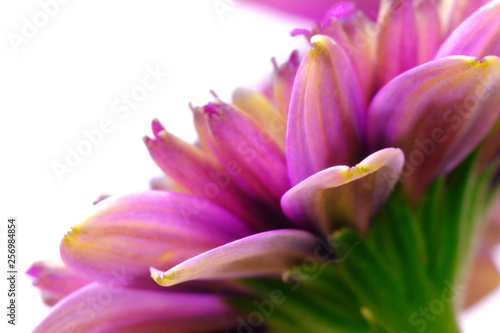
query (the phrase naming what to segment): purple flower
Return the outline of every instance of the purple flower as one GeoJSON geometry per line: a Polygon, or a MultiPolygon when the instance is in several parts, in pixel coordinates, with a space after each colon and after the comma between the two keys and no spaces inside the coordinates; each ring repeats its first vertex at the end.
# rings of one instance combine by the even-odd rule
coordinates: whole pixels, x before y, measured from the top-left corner
{"type": "Polygon", "coordinates": [[[293,266],[312,256],[323,240],[329,240],[333,232],[346,225],[366,236],[372,220],[399,182],[411,202],[418,202],[434,179],[450,172],[492,132],[500,114],[500,24],[500,1],[493,1],[465,20],[445,39],[447,29],[467,10],[452,11],[440,9],[434,1],[382,1],[378,22],[374,21],[347,5],[343,11],[330,11],[326,18],[310,31],[296,30],[311,40],[311,46],[300,61],[294,52],[287,63],[276,67],[273,79],[274,101],[259,93],[242,89],[235,90],[231,104],[218,99],[202,107],[191,107],[200,143],[192,146],[171,134],[155,119],[152,125],[153,136],[143,138],[151,157],[173,182],[174,186],[155,183],[155,188],[174,188],[174,191],[156,190],[103,200],[95,206],[95,214],[70,230],[61,243],[61,256],[67,268],[87,281],[96,281],[70,294],[57,305],[35,332],[60,331],[74,324],[84,331],[139,331],[212,332],[235,328],[238,311],[224,303],[222,299],[253,293],[235,284],[233,279],[245,277],[281,276],[293,266]],[[110,294],[89,317],[80,315],[88,299],[110,294]]]}

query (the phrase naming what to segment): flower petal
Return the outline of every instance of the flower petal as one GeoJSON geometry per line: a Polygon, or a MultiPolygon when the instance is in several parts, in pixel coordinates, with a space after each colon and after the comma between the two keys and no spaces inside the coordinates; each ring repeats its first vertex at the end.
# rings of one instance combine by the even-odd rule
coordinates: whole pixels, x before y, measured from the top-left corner
{"type": "Polygon", "coordinates": [[[490,55],[500,56],[500,1],[494,1],[481,8],[456,28],[440,48],[435,58],[437,59],[451,55],[466,55],[481,58],[490,55]]]}
{"type": "Polygon", "coordinates": [[[386,0],[381,3],[378,22],[381,22],[377,41],[376,82],[377,87],[381,87],[398,75],[432,58],[439,46],[441,39],[441,31],[436,6],[432,0],[415,1],[411,0],[386,0]]]}
{"type": "Polygon", "coordinates": [[[447,35],[467,18],[474,13],[477,9],[491,1],[492,0],[440,0],[440,11],[442,14],[442,18],[445,35],[447,35]]]}
{"type": "Polygon", "coordinates": [[[500,115],[500,57],[487,57],[481,60],[463,56],[454,56],[433,61],[402,74],[387,85],[376,95],[369,108],[368,117],[368,138],[372,151],[385,147],[397,147],[402,149],[407,159],[402,176],[407,193],[417,200],[432,179],[436,176],[450,171],[472,151],[487,134],[500,115]]]}
{"type": "Polygon", "coordinates": [[[151,273],[154,280],[162,286],[170,286],[186,281],[202,279],[220,279],[257,276],[280,275],[290,268],[294,264],[312,255],[313,251],[317,245],[316,238],[313,234],[300,230],[283,229],[251,235],[247,237],[219,247],[190,259],[164,272],[151,267],[151,273]]]}
{"type": "Polygon", "coordinates": [[[294,81],[300,62],[298,53],[295,49],[291,54],[286,62],[279,66],[274,58],[273,62],[275,69],[273,73],[272,84],[274,99],[277,105],[278,111],[286,122],[288,115],[291,95],[294,81]]]}
{"type": "Polygon", "coordinates": [[[230,329],[237,326],[236,318],[238,313],[225,304],[220,296],[174,293],[158,291],[125,289],[111,285],[101,285],[94,283],[67,298],[54,307],[52,311],[35,329],[33,333],[61,332],[104,333],[127,332],[138,332],[151,333],[158,332],[193,333],[205,333],[230,329]]]}
{"type": "MultiPolygon", "coordinates": [[[[152,125],[155,137],[152,139],[145,136],[144,141],[152,158],[162,170],[184,189],[190,193],[199,197],[201,201],[209,200],[225,208],[233,213],[250,225],[257,231],[269,230],[269,225],[266,219],[266,213],[259,209],[234,182],[233,175],[241,171],[240,167],[234,163],[227,163],[223,166],[212,156],[205,151],[180,139],[163,128],[159,121],[155,119],[152,125]]],[[[202,145],[210,144],[201,140],[202,145]]]]}
{"type": "Polygon", "coordinates": [[[293,88],[287,127],[287,157],[288,171],[292,185],[296,184],[311,175],[333,165],[355,163],[362,155],[361,140],[363,129],[363,117],[365,109],[363,94],[350,61],[341,47],[327,36],[317,35],[312,38],[313,46],[301,62],[293,88]]]}
{"type": "Polygon", "coordinates": [[[285,153],[273,139],[273,126],[263,128],[251,117],[243,111],[231,105],[216,99],[216,102],[194,109],[195,115],[200,121],[204,121],[205,125],[198,126],[204,129],[202,133],[205,137],[202,141],[207,142],[207,146],[218,159],[222,165],[233,165],[235,170],[231,175],[231,179],[254,201],[268,206],[272,209],[279,211],[279,200],[282,195],[290,186],[287,173],[285,153]],[[202,115],[204,119],[199,119],[202,115]]]}
{"type": "Polygon", "coordinates": [[[322,171],[309,177],[288,191],[282,198],[281,203],[283,211],[288,217],[299,225],[305,227],[312,224],[314,228],[327,236],[335,229],[345,224],[352,225],[363,233],[367,231],[370,220],[374,214],[387,198],[398,180],[401,171],[404,163],[404,156],[400,149],[388,148],[372,154],[354,167],[342,166],[336,166],[322,171]]]}
{"type": "Polygon", "coordinates": [[[41,290],[42,298],[47,305],[52,306],[68,295],[82,287],[92,282],[92,281],[81,276],[68,269],[61,263],[45,261],[41,261],[33,263],[26,273],[33,278],[33,285],[37,287],[41,290]]]}
{"type": "Polygon", "coordinates": [[[377,33],[377,27],[374,21],[370,19],[361,12],[356,10],[353,3],[341,3],[331,9],[325,17],[323,21],[316,26],[311,31],[300,29],[296,29],[292,35],[303,34],[309,41],[313,35],[326,35],[330,37],[343,48],[345,52],[349,57],[357,74],[362,89],[367,100],[373,98],[374,82],[375,56],[375,48],[377,33]]]}
{"type": "Polygon", "coordinates": [[[155,287],[148,275],[150,265],[167,269],[195,255],[252,233],[250,229],[242,222],[223,209],[209,202],[193,196],[162,191],[150,191],[121,197],[112,197],[96,205],[96,212],[81,224],[76,226],[66,235],[61,243],[61,256],[66,266],[91,279],[98,281],[107,281],[119,273],[127,279],[124,284],[139,287],[155,287]]]}
{"type": "Polygon", "coordinates": [[[234,91],[232,96],[233,104],[253,117],[260,127],[268,133],[273,140],[280,148],[284,153],[286,144],[286,125],[283,116],[276,111],[274,109],[270,101],[263,94],[243,88],[239,88],[234,91]]]}
{"type": "Polygon", "coordinates": [[[464,307],[467,308],[471,307],[500,286],[500,273],[490,255],[479,255],[473,261],[468,282],[468,287],[464,307]]]}
{"type": "MultiPolygon", "coordinates": [[[[348,6],[349,2],[340,1],[324,0],[295,1],[281,0],[252,0],[248,1],[278,9],[282,11],[301,16],[316,20],[319,20],[336,1],[340,5],[348,6]]],[[[357,7],[366,13],[375,16],[379,3],[377,0],[355,0],[357,7]]]]}

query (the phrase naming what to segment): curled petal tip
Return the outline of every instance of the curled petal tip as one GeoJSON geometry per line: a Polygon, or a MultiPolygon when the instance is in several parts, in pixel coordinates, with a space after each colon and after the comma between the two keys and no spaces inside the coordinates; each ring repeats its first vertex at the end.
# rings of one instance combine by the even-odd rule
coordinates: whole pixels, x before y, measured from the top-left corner
{"type": "Polygon", "coordinates": [[[354,167],[342,166],[337,166],[326,169],[309,177],[292,188],[281,198],[281,206],[286,215],[297,224],[303,227],[310,226],[328,236],[334,229],[346,224],[351,225],[364,233],[368,228],[370,220],[389,195],[397,182],[404,164],[404,155],[400,149],[388,148],[379,151],[371,155],[354,167]]]}
{"type": "Polygon", "coordinates": [[[156,136],[160,131],[164,131],[165,129],[163,125],[161,123],[157,118],[154,118],[152,122],[152,130],[154,135],[156,136]]]}
{"type": "Polygon", "coordinates": [[[151,276],[155,282],[162,286],[170,286],[172,285],[171,281],[172,281],[168,273],[164,272],[153,267],[150,267],[151,276]]]}

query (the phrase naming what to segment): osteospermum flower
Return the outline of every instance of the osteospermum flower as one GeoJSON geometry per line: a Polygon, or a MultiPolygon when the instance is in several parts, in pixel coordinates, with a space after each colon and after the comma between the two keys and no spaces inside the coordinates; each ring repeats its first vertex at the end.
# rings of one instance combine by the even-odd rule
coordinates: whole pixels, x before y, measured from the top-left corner
{"type": "Polygon", "coordinates": [[[355,9],[352,4],[342,4],[311,30],[294,30],[312,42],[302,59],[296,51],[284,65],[276,66],[272,81],[273,98],[245,89],[236,90],[231,104],[218,99],[202,107],[191,106],[200,143],[192,146],[167,131],[157,119],[152,122],[153,136],[143,139],[153,159],[168,176],[171,182],[154,182],[154,190],[125,196],[107,198],[96,204],[95,213],[68,233],[61,243],[62,268],[38,263],[30,272],[52,303],[61,299],[35,331],[130,332],[365,332],[459,332],[456,318],[462,308],[477,301],[500,282],[490,255],[494,241],[480,242],[485,220],[498,221],[491,203],[498,189],[498,135],[500,108],[500,1],[492,1],[459,24],[455,21],[472,8],[459,6],[460,1],[422,1],[382,1],[376,22],[355,9]],[[476,253],[475,274],[468,273],[476,253]],[[52,276],[60,283],[52,285],[45,276],[52,276]]]}

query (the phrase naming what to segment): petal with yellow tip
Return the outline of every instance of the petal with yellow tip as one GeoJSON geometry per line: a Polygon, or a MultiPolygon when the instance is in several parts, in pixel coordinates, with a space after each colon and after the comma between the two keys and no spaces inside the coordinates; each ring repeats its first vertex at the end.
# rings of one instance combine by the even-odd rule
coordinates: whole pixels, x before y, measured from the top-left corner
{"type": "Polygon", "coordinates": [[[306,258],[311,257],[317,245],[317,237],[306,231],[300,230],[282,229],[252,235],[224,245],[194,257],[164,272],[155,268],[151,267],[151,276],[157,283],[163,286],[172,286],[186,281],[235,278],[259,276],[280,276],[294,265],[299,263],[306,258]]]}
{"type": "Polygon", "coordinates": [[[154,283],[148,278],[150,265],[167,269],[191,257],[215,247],[253,233],[245,224],[228,212],[212,203],[190,195],[163,191],[148,191],[119,197],[111,197],[94,206],[95,212],[80,224],[74,227],[63,239],[60,247],[61,257],[66,266],[86,278],[98,281],[107,282],[119,278],[122,285],[141,287],[154,287],[154,283]]]}
{"type": "Polygon", "coordinates": [[[326,236],[330,235],[333,229],[349,225],[364,233],[368,230],[370,220],[378,209],[388,197],[399,178],[400,173],[404,164],[404,156],[401,150],[393,148],[388,148],[379,151],[369,156],[354,167],[342,166],[331,167],[311,176],[292,188],[282,197],[281,204],[283,211],[289,218],[302,227],[312,227],[326,236]]]}
{"type": "Polygon", "coordinates": [[[363,155],[362,138],[365,107],[363,94],[352,65],[342,47],[327,36],[317,35],[312,38],[312,46],[302,61],[298,70],[293,89],[287,126],[287,160],[289,176],[293,186],[313,174],[334,165],[353,164],[363,155]]]}

